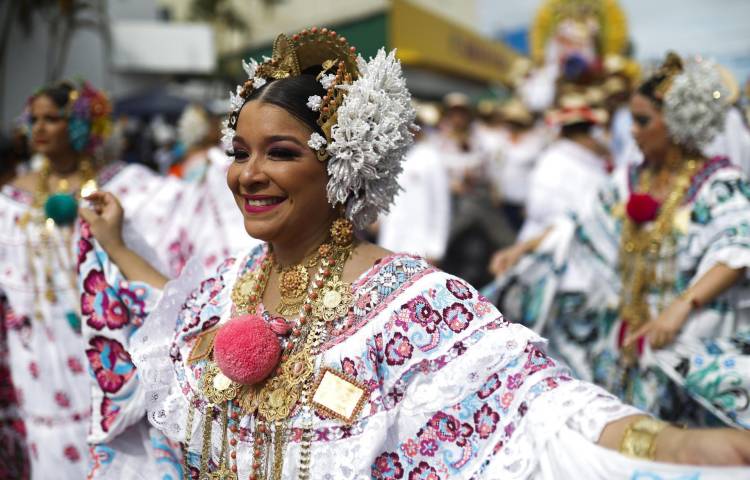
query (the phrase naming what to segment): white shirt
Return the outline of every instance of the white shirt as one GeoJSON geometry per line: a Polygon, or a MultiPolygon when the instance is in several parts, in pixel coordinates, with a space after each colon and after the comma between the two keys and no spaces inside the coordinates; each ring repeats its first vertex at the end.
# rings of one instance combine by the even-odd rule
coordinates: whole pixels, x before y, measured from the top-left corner
{"type": "Polygon", "coordinates": [[[566,214],[577,209],[595,195],[599,186],[608,176],[605,160],[590,150],[572,141],[565,139],[559,139],[553,143],[543,152],[531,174],[526,209],[527,218],[519,235],[521,241],[531,238],[543,232],[545,228],[552,224],[557,216],[566,214]]]}
{"type": "Polygon", "coordinates": [[[522,205],[526,202],[531,174],[535,164],[548,140],[547,132],[536,126],[535,128],[524,133],[514,142],[508,132],[504,134],[502,144],[499,148],[498,157],[499,163],[496,175],[495,184],[504,201],[511,204],[522,205]]]}
{"type": "Polygon", "coordinates": [[[435,144],[428,141],[420,141],[408,152],[403,163],[403,171],[399,178],[399,182],[403,190],[398,195],[388,214],[381,217],[378,244],[392,251],[416,254],[431,259],[442,259],[447,246],[450,220],[450,194],[448,177],[435,144]]]}

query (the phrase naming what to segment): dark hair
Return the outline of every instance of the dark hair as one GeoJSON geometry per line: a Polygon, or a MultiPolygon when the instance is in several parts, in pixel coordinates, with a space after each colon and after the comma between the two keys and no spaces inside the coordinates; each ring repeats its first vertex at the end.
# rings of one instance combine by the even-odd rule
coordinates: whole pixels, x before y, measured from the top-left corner
{"type": "Polygon", "coordinates": [[[285,110],[318,134],[324,135],[317,121],[320,114],[307,106],[309,96],[317,95],[322,97],[327,93],[317,78],[315,74],[306,70],[302,75],[270,81],[262,87],[252,92],[245,103],[256,100],[275,105],[285,110]]]}
{"type": "Polygon", "coordinates": [[[588,135],[594,125],[593,123],[584,121],[574,123],[570,124],[561,126],[560,136],[563,138],[571,138],[576,137],[582,135],[588,135]]]}
{"type": "Polygon", "coordinates": [[[642,95],[650,99],[657,107],[662,108],[664,91],[668,88],[668,83],[671,78],[683,71],[683,63],[681,58],[675,53],[670,50],[667,54],[659,69],[648,78],[638,87],[637,92],[642,95]]]}
{"type": "Polygon", "coordinates": [[[663,102],[661,98],[659,98],[657,91],[658,89],[666,79],[668,75],[660,74],[655,74],[643,82],[637,89],[637,93],[646,97],[652,101],[657,107],[661,108],[663,102]]]}
{"type": "Polygon", "coordinates": [[[60,108],[65,108],[68,104],[70,100],[70,92],[76,89],[74,87],[70,82],[61,82],[45,86],[34,94],[33,98],[37,98],[41,96],[45,96],[49,98],[60,108]]]}

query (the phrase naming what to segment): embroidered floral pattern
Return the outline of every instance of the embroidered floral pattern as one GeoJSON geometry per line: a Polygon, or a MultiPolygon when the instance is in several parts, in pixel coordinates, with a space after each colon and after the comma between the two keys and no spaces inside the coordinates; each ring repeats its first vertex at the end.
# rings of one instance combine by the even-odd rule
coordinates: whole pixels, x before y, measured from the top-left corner
{"type": "Polygon", "coordinates": [[[386,362],[390,365],[401,365],[412,356],[413,347],[405,336],[398,332],[397,331],[387,345],[385,354],[386,362]]]}
{"type": "Polygon", "coordinates": [[[129,354],[117,340],[96,336],[89,341],[90,348],[85,351],[98,383],[104,392],[109,393],[117,393],[121,388],[135,373],[135,369],[129,354]]]}
{"type": "Polygon", "coordinates": [[[91,270],[88,274],[83,282],[83,287],[84,291],[81,296],[81,310],[83,315],[87,317],[87,324],[96,330],[100,330],[106,327],[112,329],[122,328],[126,324],[128,320],[127,310],[123,304],[117,297],[113,289],[109,287],[102,271],[98,270],[91,270]]]}
{"type": "Polygon", "coordinates": [[[487,439],[495,430],[500,417],[489,405],[484,404],[479,410],[475,412],[473,417],[474,421],[474,428],[481,439],[487,439]]]}
{"type": "Polygon", "coordinates": [[[473,296],[469,287],[466,283],[458,279],[450,279],[446,282],[446,286],[451,293],[459,300],[467,300],[472,298],[473,296]]]}
{"type": "Polygon", "coordinates": [[[398,454],[394,453],[384,453],[377,457],[372,467],[372,478],[380,480],[402,479],[404,471],[401,463],[398,454]]]}
{"type": "Polygon", "coordinates": [[[463,331],[468,327],[474,316],[462,303],[455,303],[444,310],[443,313],[444,321],[452,331],[457,333],[463,331]]]}
{"type": "Polygon", "coordinates": [[[109,397],[104,397],[100,405],[101,421],[100,420],[101,427],[104,432],[108,432],[111,426],[114,422],[120,412],[120,407],[115,404],[109,397]]]}
{"type": "Polygon", "coordinates": [[[438,324],[441,320],[441,315],[432,308],[426,298],[422,296],[418,296],[406,304],[402,309],[408,310],[410,319],[423,327],[429,333],[434,332],[438,324]]]}

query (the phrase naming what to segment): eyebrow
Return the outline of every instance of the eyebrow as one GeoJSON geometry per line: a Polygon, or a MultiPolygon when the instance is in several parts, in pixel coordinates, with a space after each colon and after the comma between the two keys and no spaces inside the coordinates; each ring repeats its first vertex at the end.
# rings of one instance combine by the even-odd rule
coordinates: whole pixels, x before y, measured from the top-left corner
{"type": "MultiPolygon", "coordinates": [[[[284,135],[276,135],[269,137],[268,142],[271,143],[281,141],[290,141],[296,144],[301,147],[305,147],[307,145],[302,144],[296,137],[284,135]]],[[[248,145],[244,138],[239,135],[235,135],[233,138],[233,142],[243,143],[241,144],[248,145]]]]}
{"type": "Polygon", "coordinates": [[[269,142],[286,141],[290,141],[302,147],[304,147],[307,145],[303,145],[296,137],[283,135],[274,135],[269,138],[269,142]]]}

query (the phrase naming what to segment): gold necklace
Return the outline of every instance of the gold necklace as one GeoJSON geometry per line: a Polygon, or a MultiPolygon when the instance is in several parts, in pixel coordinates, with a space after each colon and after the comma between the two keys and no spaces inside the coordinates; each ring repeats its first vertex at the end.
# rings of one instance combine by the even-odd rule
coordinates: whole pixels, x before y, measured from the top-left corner
{"type": "MultiPolygon", "coordinates": [[[[221,448],[219,470],[210,475],[219,474],[231,479],[237,479],[236,452],[239,413],[235,411],[227,417],[227,413],[234,408],[254,417],[252,478],[281,478],[290,415],[298,403],[302,409],[303,427],[300,455],[300,478],[308,475],[312,436],[312,390],[315,371],[315,359],[326,333],[326,323],[346,314],[352,301],[351,285],[342,280],[343,269],[354,248],[351,223],[339,218],[331,227],[332,242],[322,244],[317,251],[319,268],[306,290],[306,295],[299,310],[299,318],[283,350],[280,364],[269,378],[257,385],[239,385],[224,376],[214,362],[210,361],[201,380],[203,392],[209,401],[204,418],[203,445],[201,459],[201,477],[208,475],[212,426],[211,417],[214,407],[220,406],[225,438],[227,427],[233,436],[221,448]]],[[[244,273],[236,282],[231,295],[237,314],[253,313],[262,298],[273,263],[272,252],[268,253],[257,270],[244,273]]]]}
{"type": "MultiPolygon", "coordinates": [[[[74,263],[66,262],[59,250],[65,250],[68,259],[73,259],[72,242],[72,229],[62,228],[63,241],[60,245],[53,234],[56,227],[69,227],[77,216],[77,202],[73,194],[69,192],[70,185],[68,179],[60,179],[54,193],[49,187],[51,168],[50,161],[45,157],[42,162],[38,177],[38,185],[33,197],[32,208],[19,219],[19,226],[25,231],[28,253],[28,266],[36,298],[40,293],[36,282],[37,272],[33,257],[44,258],[44,296],[47,301],[54,304],[59,300],[54,283],[55,263],[61,268],[69,271],[69,280],[72,291],[77,291],[77,280],[74,263]],[[36,241],[32,238],[30,223],[38,226],[39,237],[36,241]]],[[[89,160],[81,159],[78,168],[82,179],[80,195],[85,196],[97,189],[93,168],[89,160]]],[[[75,330],[80,330],[80,310],[79,302],[72,302],[79,307],[65,315],[68,321],[75,330]]],[[[40,302],[36,302],[34,316],[38,321],[43,319],[40,302]]]]}
{"type": "MultiPolygon", "coordinates": [[[[675,214],[691,184],[693,177],[703,163],[697,160],[687,160],[677,174],[671,191],[663,203],[655,220],[650,226],[639,225],[626,215],[623,222],[619,262],[622,284],[622,291],[619,310],[620,318],[627,324],[627,332],[631,333],[650,320],[650,310],[647,298],[650,286],[656,283],[656,267],[662,247],[673,234],[675,214]]],[[[632,345],[621,349],[621,359],[628,365],[632,365],[636,358],[636,346],[632,345]]],[[[641,174],[638,189],[642,192],[647,192],[651,185],[652,173],[649,169],[641,174]]]]}
{"type": "Polygon", "coordinates": [[[321,255],[318,249],[308,258],[297,264],[285,267],[282,267],[272,255],[272,260],[276,267],[277,272],[279,272],[279,286],[280,300],[274,311],[283,316],[293,315],[298,312],[304,301],[310,279],[308,269],[316,267],[320,260],[321,255]]]}

